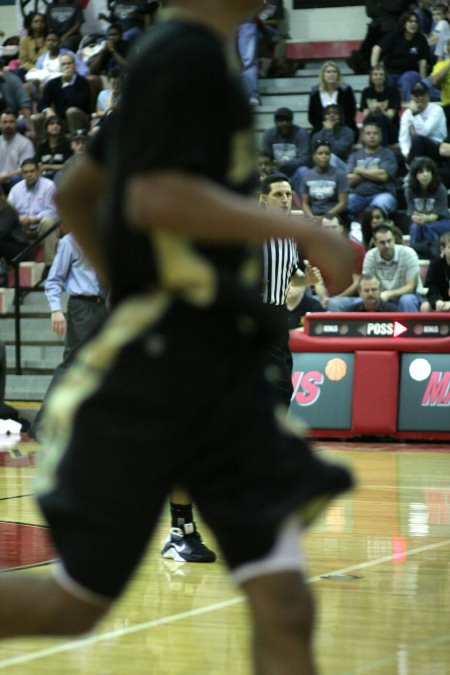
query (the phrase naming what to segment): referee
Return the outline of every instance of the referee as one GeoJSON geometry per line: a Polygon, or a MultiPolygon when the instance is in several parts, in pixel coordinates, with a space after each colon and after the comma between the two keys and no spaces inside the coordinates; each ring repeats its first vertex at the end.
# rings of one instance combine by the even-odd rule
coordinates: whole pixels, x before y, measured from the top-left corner
{"type": "MultiPolygon", "coordinates": [[[[313,285],[321,280],[320,272],[315,268],[307,267],[303,273],[302,269],[303,263],[300,259],[296,243],[293,239],[277,239],[266,240],[263,245],[263,267],[262,298],[264,303],[270,305],[271,310],[282,315],[283,325],[283,331],[270,341],[265,343],[265,350],[269,367],[268,371],[281,401],[284,405],[289,406],[293,392],[292,381],[292,356],[289,346],[289,336],[286,301],[289,288],[291,284],[298,286],[313,285]]],[[[261,183],[261,193],[258,200],[268,211],[280,213],[290,216],[292,205],[292,189],[288,177],[280,172],[265,177],[261,183]]]]}

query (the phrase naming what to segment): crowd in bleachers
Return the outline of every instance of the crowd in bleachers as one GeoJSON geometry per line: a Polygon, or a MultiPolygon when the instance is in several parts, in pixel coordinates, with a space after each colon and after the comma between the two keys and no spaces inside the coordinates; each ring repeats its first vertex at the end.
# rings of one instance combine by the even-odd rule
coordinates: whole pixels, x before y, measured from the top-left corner
{"type": "MultiPolygon", "coordinates": [[[[368,79],[359,99],[350,85],[345,82],[338,63],[325,60],[309,96],[308,113],[309,128],[296,125],[290,108],[279,108],[274,115],[274,126],[265,130],[259,160],[262,175],[275,171],[286,174],[294,187],[294,207],[311,216],[336,217],[349,235],[368,250],[376,244],[376,225],[389,226],[397,248],[404,245],[403,235],[409,235],[411,252],[427,259],[439,255],[439,236],[450,229],[447,190],[450,186],[450,140],[447,127],[450,108],[450,13],[446,2],[426,0],[418,2],[366,2],[367,13],[372,20],[359,52],[349,55],[348,62],[356,72],[367,72],[368,79]]],[[[27,189],[45,191],[46,181],[54,181],[85,139],[119,102],[121,76],[126,70],[130,44],[151,25],[160,3],[153,0],[128,0],[109,4],[109,13],[100,17],[109,24],[104,33],[81,37],[83,12],[76,0],[53,0],[45,14],[33,13],[25,17],[22,34],[6,42],[17,43],[17,55],[12,50],[0,62],[0,74],[3,78],[0,132],[0,186],[6,196],[17,183],[27,190],[26,178],[33,166],[22,166],[24,160],[35,160],[38,171],[37,182],[27,189]]],[[[267,70],[267,59],[279,59],[279,38],[286,35],[286,11],[281,0],[267,0],[259,14],[238,28],[236,45],[242,64],[244,81],[252,105],[259,105],[258,75],[267,70]]],[[[18,214],[26,239],[13,228],[5,238],[2,221],[10,223],[10,211],[0,207],[0,258],[11,259],[10,255],[48,227],[49,205],[41,202],[18,214]]],[[[48,267],[52,258],[51,250],[44,259],[48,267]]],[[[417,309],[424,304],[417,298],[417,309]]]]}
{"type": "MultiPolygon", "coordinates": [[[[447,242],[443,234],[450,232],[450,213],[448,207],[448,189],[450,185],[450,144],[448,122],[450,95],[450,11],[447,3],[423,1],[416,4],[378,1],[366,3],[366,8],[375,15],[360,51],[349,56],[347,62],[358,74],[367,73],[369,79],[358,100],[351,86],[344,81],[339,64],[333,61],[323,62],[317,84],[311,88],[308,106],[309,128],[294,124],[294,113],[286,107],[275,110],[274,125],[264,131],[258,161],[261,172],[281,171],[288,177],[295,191],[294,204],[308,216],[322,216],[325,222],[331,218],[344,226],[349,236],[367,249],[364,261],[355,272],[359,275],[367,273],[368,267],[381,278],[381,299],[392,301],[398,311],[434,310],[437,303],[426,300],[427,288],[434,281],[424,274],[428,266],[422,262],[439,258],[447,242]],[[407,272],[399,275],[394,289],[389,279],[396,276],[402,257],[407,272]]],[[[326,298],[321,306],[334,311],[350,310],[360,300],[355,292],[353,297],[346,294],[339,303],[326,298]]],[[[447,286],[439,291],[445,307],[449,306],[450,270],[442,257],[447,273],[447,286]]]]}

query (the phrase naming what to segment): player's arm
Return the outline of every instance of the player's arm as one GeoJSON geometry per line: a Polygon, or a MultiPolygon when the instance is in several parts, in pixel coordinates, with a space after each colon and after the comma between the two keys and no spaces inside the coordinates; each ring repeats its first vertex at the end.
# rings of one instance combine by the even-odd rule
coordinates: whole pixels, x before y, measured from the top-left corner
{"type": "Polygon", "coordinates": [[[67,232],[73,232],[80,245],[102,281],[106,281],[106,266],[103,247],[98,225],[99,219],[98,212],[100,199],[104,185],[104,172],[103,167],[85,153],[69,170],[62,180],[58,188],[55,199],[61,219],[67,232]]]}
{"type": "Polygon", "coordinates": [[[303,216],[292,218],[279,217],[262,211],[256,207],[250,199],[236,195],[204,178],[177,172],[163,172],[142,174],[134,177],[127,186],[127,211],[130,223],[140,230],[163,229],[174,234],[211,242],[231,242],[262,241],[270,237],[293,238],[310,261],[327,275],[328,281],[334,292],[339,292],[349,285],[354,261],[353,250],[343,237],[327,233],[319,227],[320,222],[303,216]]]}

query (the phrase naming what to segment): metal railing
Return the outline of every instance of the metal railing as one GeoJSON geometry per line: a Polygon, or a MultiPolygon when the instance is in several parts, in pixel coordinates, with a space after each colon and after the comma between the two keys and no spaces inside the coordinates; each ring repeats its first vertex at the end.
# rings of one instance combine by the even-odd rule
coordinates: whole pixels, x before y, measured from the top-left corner
{"type": "Polygon", "coordinates": [[[27,259],[30,253],[48,236],[61,226],[59,219],[44,233],[35,239],[24,249],[11,260],[11,264],[14,270],[14,316],[15,338],[15,359],[16,363],[15,370],[16,375],[22,375],[21,352],[21,304],[24,297],[33,290],[39,287],[43,280],[42,278],[32,287],[21,289],[20,284],[20,263],[27,259]]]}

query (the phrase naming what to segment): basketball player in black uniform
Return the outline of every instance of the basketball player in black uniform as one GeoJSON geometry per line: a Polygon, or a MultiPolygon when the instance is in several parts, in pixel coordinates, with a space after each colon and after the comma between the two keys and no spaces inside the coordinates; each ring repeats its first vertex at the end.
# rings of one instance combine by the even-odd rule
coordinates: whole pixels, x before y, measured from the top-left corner
{"type": "Polygon", "coordinates": [[[13,575],[0,577],[0,636],[74,634],[87,630],[100,619],[123,590],[141,560],[169,491],[176,484],[185,485],[217,539],[233,577],[247,596],[254,633],[253,646],[255,669],[258,674],[310,675],[316,672],[312,649],[313,602],[303,574],[298,529],[308,525],[330,499],[352,485],[348,470],[322,462],[277,409],[275,393],[263,373],[262,345],[269,334],[279,329],[271,313],[268,317],[259,296],[261,242],[270,237],[295,238],[309,259],[334,278],[334,290],[345,287],[351,274],[352,255],[343,238],[332,237],[305,220],[280,217],[259,211],[245,195],[252,190],[253,153],[250,110],[226,56],[235,26],[259,7],[255,0],[173,0],[164,21],[142,41],[130,69],[109,155],[109,174],[104,184],[88,160],[74,168],[57,200],[63,220],[71,226],[98,269],[103,268],[111,281],[113,310],[100,333],[81,350],[74,365],[50,397],[44,428],[45,461],[38,486],[40,502],[61,560],[52,577],[13,575]],[[83,218],[84,203],[100,186],[106,198],[102,243],[83,218]]]}

